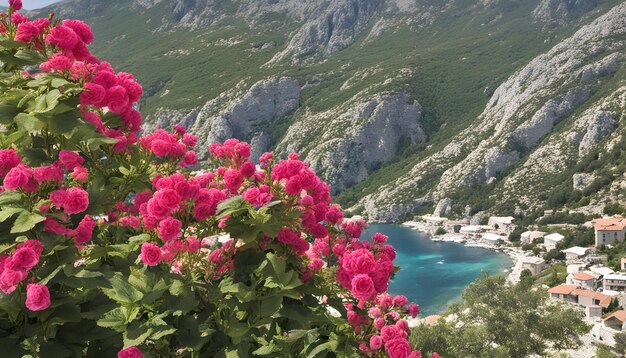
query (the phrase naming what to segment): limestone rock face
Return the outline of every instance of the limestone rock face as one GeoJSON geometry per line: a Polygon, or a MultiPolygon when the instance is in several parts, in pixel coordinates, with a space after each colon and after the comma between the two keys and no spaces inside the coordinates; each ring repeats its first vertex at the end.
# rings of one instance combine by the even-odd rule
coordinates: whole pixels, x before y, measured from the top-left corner
{"type": "Polygon", "coordinates": [[[591,173],[577,173],[572,176],[573,184],[573,189],[576,190],[584,190],[587,186],[591,184],[595,178],[593,174],[591,173]]]}
{"type": "Polygon", "coordinates": [[[445,217],[452,211],[452,200],[449,198],[442,198],[438,203],[434,210],[433,214],[434,216],[445,217]]]}
{"type": "MultiPolygon", "coordinates": [[[[199,112],[191,129],[196,133],[206,133],[206,135],[199,138],[198,148],[201,154],[206,154],[206,149],[210,143],[221,142],[229,138],[236,138],[242,140],[252,141],[252,152],[256,155],[268,149],[271,144],[269,135],[266,130],[273,119],[292,115],[298,109],[300,94],[300,87],[297,80],[286,78],[273,78],[257,82],[242,96],[232,100],[220,111],[217,107],[221,106],[215,101],[209,101],[199,112]]],[[[259,157],[252,156],[255,160],[259,157]]]]}
{"type": "Polygon", "coordinates": [[[535,18],[543,22],[564,23],[572,20],[594,9],[598,4],[598,0],[542,0],[532,14],[536,17],[535,18]]]}
{"type": "Polygon", "coordinates": [[[615,114],[607,111],[598,111],[593,114],[587,126],[585,134],[581,140],[579,146],[579,152],[581,156],[587,153],[591,147],[601,140],[607,137],[614,131],[617,126],[617,122],[615,119],[615,114]]]}
{"type": "Polygon", "coordinates": [[[585,66],[581,69],[581,83],[589,82],[595,79],[609,75],[613,73],[618,69],[621,62],[623,61],[624,55],[618,52],[616,52],[607,56],[596,62],[585,66]]]}
{"type": "Polygon", "coordinates": [[[290,127],[287,133],[278,146],[279,151],[287,153],[303,147],[306,154],[304,159],[331,185],[334,194],[364,179],[373,170],[396,154],[403,142],[414,144],[424,142],[426,137],[419,122],[421,115],[421,107],[416,103],[411,102],[405,93],[391,93],[393,94],[375,95],[368,101],[356,103],[345,109],[338,108],[332,111],[338,117],[322,129],[312,117],[304,118],[290,127]]]}
{"type": "Polygon", "coordinates": [[[306,22],[291,39],[286,49],[275,56],[269,63],[278,61],[291,55],[295,61],[304,56],[315,54],[329,55],[345,48],[352,44],[358,35],[369,26],[372,19],[382,8],[383,0],[332,0],[327,6],[316,9],[306,22]]]}

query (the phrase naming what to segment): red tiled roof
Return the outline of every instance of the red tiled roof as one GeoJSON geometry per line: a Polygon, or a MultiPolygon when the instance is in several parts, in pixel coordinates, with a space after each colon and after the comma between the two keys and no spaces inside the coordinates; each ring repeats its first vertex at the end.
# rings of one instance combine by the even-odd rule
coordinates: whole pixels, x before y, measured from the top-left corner
{"type": "Polygon", "coordinates": [[[626,310],[619,310],[615,312],[604,318],[604,322],[605,321],[611,318],[615,318],[622,322],[625,322],[626,320],[626,310]]]}
{"type": "Polygon", "coordinates": [[[572,291],[576,290],[577,286],[575,285],[561,284],[561,285],[553,287],[548,290],[549,293],[566,295],[572,293],[572,291]]]}
{"type": "Polygon", "coordinates": [[[603,307],[604,308],[608,307],[612,300],[612,297],[596,292],[588,290],[580,289],[575,289],[572,293],[573,295],[590,297],[596,300],[599,300],[599,306],[603,307]]]}
{"type": "Polygon", "coordinates": [[[620,231],[626,229],[626,219],[620,216],[614,216],[616,217],[608,218],[597,219],[591,220],[594,224],[597,231],[620,231]]]}
{"type": "Polygon", "coordinates": [[[577,280],[586,281],[591,280],[595,280],[595,277],[587,273],[583,272],[578,272],[573,274],[573,278],[577,280]]]}

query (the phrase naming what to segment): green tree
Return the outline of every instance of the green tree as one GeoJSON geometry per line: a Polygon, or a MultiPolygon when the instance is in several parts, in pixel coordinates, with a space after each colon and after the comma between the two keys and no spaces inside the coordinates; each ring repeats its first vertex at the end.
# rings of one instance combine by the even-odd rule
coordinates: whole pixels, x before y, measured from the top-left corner
{"type": "Polygon", "coordinates": [[[443,227],[439,227],[435,232],[435,235],[443,235],[447,233],[447,232],[443,227]]]}
{"type": "Polygon", "coordinates": [[[542,290],[533,290],[525,278],[522,283],[508,287],[504,277],[498,276],[489,277],[485,276],[468,287],[462,295],[463,302],[450,306],[448,313],[453,314],[456,318],[453,323],[442,320],[432,326],[419,326],[413,330],[411,339],[426,351],[436,350],[441,356],[460,357],[524,357],[532,355],[545,355],[549,347],[558,350],[578,346],[578,335],[588,332],[589,328],[582,320],[582,313],[571,308],[556,304],[547,303],[547,293],[542,290]]]}

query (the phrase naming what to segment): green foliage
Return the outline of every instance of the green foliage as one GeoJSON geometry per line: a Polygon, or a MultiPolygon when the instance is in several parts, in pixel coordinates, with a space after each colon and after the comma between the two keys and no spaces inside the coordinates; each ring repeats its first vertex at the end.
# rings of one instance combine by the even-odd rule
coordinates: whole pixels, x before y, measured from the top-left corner
{"type": "Polygon", "coordinates": [[[554,249],[549,251],[543,256],[546,262],[557,261],[561,261],[565,260],[565,253],[558,249],[554,249]]]}
{"type": "Polygon", "coordinates": [[[435,235],[443,235],[447,233],[447,232],[443,227],[439,227],[435,232],[435,235]]]}
{"type": "Polygon", "coordinates": [[[548,349],[562,349],[574,347],[578,344],[578,335],[588,332],[590,328],[583,321],[581,312],[568,307],[547,302],[547,293],[542,290],[534,290],[525,279],[519,284],[507,288],[504,277],[496,276],[480,278],[462,293],[463,302],[451,306],[448,313],[456,315],[453,321],[440,320],[433,326],[422,325],[412,329],[411,340],[427,351],[436,349],[442,356],[457,357],[523,357],[533,355],[545,356],[548,349]]]}

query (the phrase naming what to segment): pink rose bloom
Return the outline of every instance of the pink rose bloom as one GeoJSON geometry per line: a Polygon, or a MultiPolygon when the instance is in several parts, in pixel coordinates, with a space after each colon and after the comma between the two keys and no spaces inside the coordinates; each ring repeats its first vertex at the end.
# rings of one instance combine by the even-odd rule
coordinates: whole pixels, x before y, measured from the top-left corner
{"type": "Polygon", "coordinates": [[[232,169],[228,169],[224,174],[224,183],[228,189],[232,191],[232,192],[236,192],[241,186],[244,180],[244,178],[239,171],[232,169]]]}
{"type": "Polygon", "coordinates": [[[402,338],[398,338],[385,342],[385,349],[390,358],[406,358],[411,352],[411,348],[409,343],[406,339],[402,338]]]}
{"type": "Polygon", "coordinates": [[[14,12],[11,16],[11,22],[12,22],[19,25],[19,24],[30,21],[28,17],[25,16],[18,12],[14,12]]]}
{"type": "Polygon", "coordinates": [[[92,105],[96,105],[100,104],[105,100],[106,94],[106,90],[100,85],[95,83],[89,82],[84,83],[84,89],[80,96],[80,103],[85,106],[92,105]]]}
{"type": "Polygon", "coordinates": [[[87,24],[82,21],[78,20],[63,20],[62,25],[72,29],[85,44],[89,44],[94,40],[94,35],[90,28],[87,24]]]}
{"type": "Polygon", "coordinates": [[[355,298],[365,301],[369,300],[374,297],[376,293],[373,281],[368,275],[364,274],[360,274],[353,277],[351,281],[351,287],[350,291],[355,298]]]}
{"type": "Polygon", "coordinates": [[[306,266],[312,270],[316,271],[320,270],[323,266],[324,265],[324,261],[318,258],[316,258],[314,259],[306,266]]]}
{"type": "Polygon", "coordinates": [[[67,191],[63,189],[59,189],[50,193],[49,198],[54,206],[60,209],[63,205],[67,196],[67,191]]]}
{"type": "Polygon", "coordinates": [[[81,183],[87,181],[89,174],[86,168],[82,167],[76,167],[72,173],[71,176],[76,180],[81,183]]]}
{"type": "Polygon", "coordinates": [[[365,249],[359,249],[357,250],[348,252],[344,254],[343,265],[345,268],[354,274],[367,274],[371,272],[374,268],[376,263],[373,254],[369,250],[365,249]]]}
{"type": "Polygon", "coordinates": [[[385,324],[385,320],[382,318],[376,318],[374,321],[374,327],[378,330],[380,331],[384,326],[385,324]]]}
{"type": "MultiPolygon", "coordinates": [[[[438,353],[434,352],[433,354],[432,352],[431,358],[441,358],[441,357],[438,353]]],[[[421,351],[420,354],[418,358],[421,358],[421,351]]]]}
{"type": "Polygon", "coordinates": [[[43,251],[43,246],[40,241],[29,239],[31,240],[26,240],[26,241],[17,245],[17,249],[25,248],[29,248],[34,251],[37,256],[41,255],[43,251]]]}
{"type": "Polygon", "coordinates": [[[51,44],[61,49],[66,50],[72,50],[79,40],[79,38],[75,32],[70,28],[66,26],[60,25],[62,26],[57,26],[51,29],[50,33],[47,35],[45,40],[47,44],[51,44]]]}
{"type": "Polygon", "coordinates": [[[293,177],[289,179],[288,178],[285,188],[286,193],[292,195],[298,195],[302,192],[302,187],[299,180],[299,177],[293,177]]]}
{"type": "Polygon", "coordinates": [[[31,169],[25,165],[19,165],[9,170],[9,171],[5,177],[3,183],[5,189],[10,190],[14,190],[25,187],[28,183],[30,179],[30,175],[32,174],[32,169],[31,169]]]}
{"type": "Polygon", "coordinates": [[[387,240],[388,238],[389,237],[380,233],[375,233],[372,237],[373,241],[380,244],[384,244],[387,240]]]}
{"type": "Polygon", "coordinates": [[[172,217],[168,217],[159,222],[157,230],[158,236],[164,241],[168,241],[179,237],[181,234],[182,223],[178,220],[172,217]]]}
{"type": "Polygon", "coordinates": [[[194,237],[191,237],[187,238],[187,251],[191,253],[197,252],[200,248],[200,240],[194,237]]]}
{"type": "Polygon", "coordinates": [[[152,243],[143,243],[141,249],[140,259],[145,265],[150,266],[156,266],[162,261],[162,257],[161,250],[156,244],[152,243]]]}
{"type": "Polygon", "coordinates": [[[35,20],[34,19],[33,24],[41,31],[50,26],[50,20],[47,18],[39,18],[35,20]]]}
{"type": "Polygon", "coordinates": [[[416,350],[412,352],[411,353],[408,357],[409,358],[422,358],[422,356],[421,351],[417,350],[416,350]]]}
{"type": "Polygon", "coordinates": [[[32,249],[28,247],[23,247],[16,250],[9,260],[5,264],[5,268],[16,271],[27,271],[34,267],[39,261],[39,255],[32,249]]]}
{"type": "Polygon", "coordinates": [[[64,174],[63,170],[58,162],[52,165],[39,167],[34,169],[34,177],[36,181],[40,183],[47,182],[56,181],[61,184],[64,174]]]}
{"type": "Polygon", "coordinates": [[[388,325],[383,327],[382,327],[380,335],[384,342],[387,342],[396,339],[402,338],[402,339],[406,338],[407,335],[405,331],[398,327],[394,325],[388,325]]]}
{"type": "Polygon", "coordinates": [[[139,217],[133,216],[126,216],[119,219],[120,225],[130,227],[136,230],[140,229],[141,223],[139,217]]]}
{"type": "Polygon", "coordinates": [[[181,165],[186,167],[191,166],[192,166],[198,163],[198,158],[195,152],[191,150],[190,150],[185,153],[185,154],[181,163],[181,165]]]}
{"type": "Polygon", "coordinates": [[[198,137],[195,135],[189,133],[185,133],[182,138],[182,142],[189,147],[195,147],[198,141],[198,137]]]}
{"type": "Polygon", "coordinates": [[[93,231],[96,226],[96,222],[90,215],[86,215],[81,221],[76,229],[77,234],[74,241],[78,244],[81,244],[89,241],[92,239],[93,231]]]}
{"type": "Polygon", "coordinates": [[[28,284],[27,289],[25,305],[31,311],[40,311],[44,310],[49,307],[50,303],[50,294],[48,289],[45,285],[37,284],[28,284]]]}
{"type": "Polygon", "coordinates": [[[401,307],[405,306],[408,302],[408,300],[405,296],[401,295],[397,295],[399,296],[395,296],[393,302],[395,306],[401,307]]]}
{"type": "Polygon", "coordinates": [[[0,288],[4,293],[9,294],[15,290],[17,285],[25,279],[28,275],[26,271],[17,271],[11,270],[5,267],[0,276],[0,288]]]}
{"type": "Polygon", "coordinates": [[[80,155],[75,152],[66,150],[61,150],[59,153],[59,159],[64,166],[68,170],[72,170],[77,167],[83,166],[84,160],[80,155]]]}
{"type": "Polygon", "coordinates": [[[259,163],[266,164],[270,162],[273,158],[273,154],[269,152],[266,152],[262,154],[259,159],[259,163]]]}
{"type": "Polygon", "coordinates": [[[143,356],[141,352],[137,347],[133,346],[130,347],[125,349],[118,352],[118,358],[143,358],[143,356]]]}
{"type": "Polygon", "coordinates": [[[61,54],[54,54],[47,62],[47,68],[52,69],[59,71],[68,70],[72,67],[72,60],[69,58],[61,54]]]}
{"type": "Polygon", "coordinates": [[[182,198],[176,190],[172,189],[164,189],[157,191],[154,195],[152,200],[157,201],[159,205],[166,208],[170,210],[175,210],[178,206],[182,198]]]}
{"type": "Polygon", "coordinates": [[[128,108],[129,103],[129,99],[125,88],[121,86],[117,85],[112,87],[107,90],[107,101],[108,99],[107,105],[111,111],[121,114],[128,108]]]}
{"type": "Polygon", "coordinates": [[[255,165],[250,161],[247,161],[242,164],[240,168],[240,172],[244,177],[249,178],[255,175],[256,169],[255,165]]]}
{"type": "Polygon", "coordinates": [[[87,192],[81,188],[77,187],[74,187],[67,190],[65,200],[63,206],[64,211],[68,214],[75,214],[83,212],[88,208],[89,204],[89,196],[87,192]]]}
{"type": "Polygon", "coordinates": [[[375,335],[371,337],[369,343],[371,349],[373,350],[377,350],[381,348],[383,344],[383,342],[380,336],[376,335],[375,335]]]}
{"type": "Polygon", "coordinates": [[[153,140],[150,144],[150,150],[156,155],[162,158],[168,155],[171,151],[173,147],[173,144],[167,141],[160,139],[155,139],[157,140],[153,140]]]}
{"type": "Polygon", "coordinates": [[[16,34],[15,36],[15,40],[20,42],[27,43],[36,38],[40,34],[40,29],[35,26],[32,22],[26,21],[28,22],[23,22],[18,25],[16,34]]]}
{"type": "Polygon", "coordinates": [[[14,11],[20,11],[18,10],[22,9],[22,1],[20,0],[8,0],[9,6],[11,6],[14,11]]]}
{"type": "Polygon", "coordinates": [[[44,222],[44,231],[52,233],[59,235],[66,235],[68,231],[66,227],[62,225],[52,218],[48,217],[44,222]]]}
{"type": "Polygon", "coordinates": [[[11,169],[15,167],[20,164],[21,158],[14,149],[2,149],[0,152],[0,176],[4,176],[11,169]]]}
{"type": "Polygon", "coordinates": [[[412,317],[416,317],[420,312],[420,308],[418,304],[412,303],[412,304],[408,306],[408,312],[412,317]]]}
{"type": "Polygon", "coordinates": [[[240,142],[236,144],[234,148],[236,153],[243,158],[248,158],[251,154],[250,150],[250,146],[248,143],[244,142],[240,142]]]}
{"type": "Polygon", "coordinates": [[[380,308],[376,307],[372,307],[368,310],[368,314],[372,317],[379,317],[381,315],[381,311],[380,308]]]}
{"type": "Polygon", "coordinates": [[[140,113],[137,111],[132,109],[130,110],[125,112],[122,116],[122,121],[127,125],[129,130],[133,132],[135,132],[141,129],[142,117],[140,113]]]}

